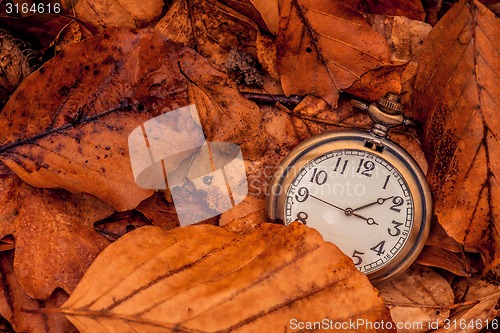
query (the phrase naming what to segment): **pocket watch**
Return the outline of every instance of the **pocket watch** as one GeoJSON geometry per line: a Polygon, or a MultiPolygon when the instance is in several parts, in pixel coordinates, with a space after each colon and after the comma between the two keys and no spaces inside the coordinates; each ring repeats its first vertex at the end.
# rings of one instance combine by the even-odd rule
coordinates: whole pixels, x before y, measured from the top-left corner
{"type": "Polygon", "coordinates": [[[333,131],[312,137],[295,147],[285,159],[274,175],[267,204],[267,215],[273,221],[288,224],[297,221],[318,230],[325,240],[336,244],[342,252],[351,258],[358,270],[365,273],[374,282],[384,280],[404,271],[412,264],[422,249],[429,233],[432,210],[432,195],[424,174],[415,160],[406,150],[386,137],[390,128],[401,125],[414,125],[415,121],[403,115],[399,95],[388,93],[376,103],[369,104],[356,100],[352,101],[354,106],[367,111],[374,124],[369,131],[361,130],[333,131]]]}

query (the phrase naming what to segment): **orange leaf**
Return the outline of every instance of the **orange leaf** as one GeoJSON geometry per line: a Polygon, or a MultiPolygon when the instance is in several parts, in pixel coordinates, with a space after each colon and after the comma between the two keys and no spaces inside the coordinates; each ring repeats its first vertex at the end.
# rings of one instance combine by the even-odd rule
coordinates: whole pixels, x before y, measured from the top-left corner
{"type": "Polygon", "coordinates": [[[235,49],[255,54],[255,42],[258,29],[254,22],[232,9],[217,1],[211,0],[176,0],[172,5],[167,13],[157,24],[155,29],[176,42],[181,43],[192,48],[216,65],[222,69],[226,62],[229,51],[235,49]]]}
{"type": "Polygon", "coordinates": [[[44,333],[64,332],[65,333],[78,333],[77,329],[62,315],[58,313],[42,313],[44,307],[52,308],[61,306],[68,298],[68,294],[58,288],[47,300],[42,301],[33,299],[25,292],[17,279],[13,266],[13,254],[4,252],[0,254],[0,273],[2,277],[0,281],[0,315],[11,323],[15,332],[44,333]]]}
{"type": "Polygon", "coordinates": [[[454,6],[432,30],[423,48],[415,85],[414,100],[414,110],[425,123],[423,146],[427,151],[430,169],[428,177],[435,196],[435,211],[439,222],[449,234],[469,251],[480,251],[487,269],[500,264],[500,237],[499,233],[500,217],[500,161],[498,157],[500,150],[500,119],[498,115],[500,91],[498,76],[500,69],[500,20],[478,1],[461,1],[454,6]]]}
{"type": "MultiPolygon", "coordinates": [[[[167,232],[157,227],[144,227],[127,234],[107,248],[96,260],[61,310],[77,326],[81,333],[110,331],[152,333],[177,331],[184,332],[279,332],[293,325],[294,319],[300,322],[322,321],[325,317],[334,322],[363,319],[373,323],[380,320],[391,321],[387,309],[365,275],[357,271],[351,260],[332,244],[324,241],[316,231],[300,224],[295,224],[288,227],[264,223],[258,226],[255,231],[239,236],[214,226],[204,225],[179,228],[167,232]]],[[[363,327],[356,332],[387,332],[363,327]]]]}
{"type": "Polygon", "coordinates": [[[24,81],[9,101],[0,115],[0,127],[5,130],[0,138],[0,159],[25,181],[36,187],[61,187],[74,192],[86,192],[96,196],[120,210],[133,209],[143,200],[151,195],[152,191],[139,188],[135,183],[129,158],[127,138],[131,131],[144,122],[166,111],[190,104],[188,98],[187,81],[179,71],[178,54],[182,48],[158,33],[147,30],[136,31],[114,28],[106,31],[95,37],[70,46],[24,81]]]}
{"type": "Polygon", "coordinates": [[[95,222],[112,214],[114,210],[94,197],[86,194],[71,194],[61,190],[42,190],[33,188],[21,182],[16,175],[5,177],[0,177],[0,201],[4,203],[0,208],[0,238],[12,234],[15,238],[15,252],[14,269],[19,282],[28,295],[35,298],[44,299],[50,296],[56,288],[61,288],[68,292],[72,291],[91,262],[103,248],[107,246],[108,242],[94,231],[93,226],[95,222]]]}
{"type": "Polygon", "coordinates": [[[362,15],[341,2],[336,0],[329,1],[315,0],[311,1],[299,0],[284,1],[281,14],[280,28],[278,38],[278,62],[280,67],[283,89],[287,95],[294,94],[302,95],[311,94],[324,98],[329,104],[336,105],[339,92],[347,88],[360,79],[363,74],[390,62],[390,50],[383,36],[374,31],[362,15]]]}

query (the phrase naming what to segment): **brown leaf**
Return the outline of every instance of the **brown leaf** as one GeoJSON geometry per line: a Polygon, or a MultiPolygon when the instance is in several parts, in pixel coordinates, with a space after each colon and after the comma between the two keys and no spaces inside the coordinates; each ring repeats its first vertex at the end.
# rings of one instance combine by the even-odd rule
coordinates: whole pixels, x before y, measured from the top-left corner
{"type": "Polygon", "coordinates": [[[45,50],[56,40],[59,34],[73,19],[65,16],[50,14],[41,14],[39,15],[33,15],[21,18],[7,17],[0,17],[0,21],[1,25],[27,42],[35,49],[45,50]]]}
{"type": "Polygon", "coordinates": [[[66,25],[59,33],[53,43],[55,46],[55,50],[58,54],[63,48],[67,46],[81,41],[92,36],[92,35],[85,27],[75,20],[73,20],[66,25]]]}
{"type": "Polygon", "coordinates": [[[271,33],[276,34],[278,33],[279,23],[280,17],[278,0],[250,0],[254,7],[258,10],[262,17],[265,22],[266,26],[271,33]]]}
{"type": "Polygon", "coordinates": [[[21,182],[16,175],[4,177],[0,177],[0,201],[4,203],[0,208],[0,238],[12,234],[15,239],[15,253],[14,268],[18,279],[26,293],[35,298],[44,299],[50,296],[54,290],[58,287],[71,292],[87,268],[100,251],[109,243],[93,230],[93,223],[112,214],[113,209],[91,196],[84,194],[76,195],[60,190],[42,190],[33,188],[21,182]]]}
{"type": "Polygon", "coordinates": [[[278,60],[283,88],[287,95],[294,94],[302,95],[311,94],[324,98],[329,104],[336,105],[339,92],[349,87],[368,71],[382,66],[390,62],[390,52],[384,37],[374,31],[362,15],[341,2],[336,0],[328,1],[314,0],[314,1],[296,0],[284,1],[281,11],[280,31],[278,37],[278,60]]]}
{"type": "Polygon", "coordinates": [[[164,4],[162,0],[143,0],[139,1],[131,0],[81,0],[76,3],[74,10],[77,18],[91,24],[96,28],[105,29],[106,27],[119,26],[135,28],[143,26],[146,23],[152,21],[160,16],[164,4]]]}
{"type": "Polygon", "coordinates": [[[276,34],[279,21],[278,4],[277,0],[266,1],[256,0],[221,0],[221,2],[244,15],[253,21],[261,28],[276,34]]]}
{"type": "Polygon", "coordinates": [[[257,37],[256,43],[256,47],[258,60],[263,69],[267,71],[272,78],[276,80],[280,80],[279,72],[277,66],[277,58],[276,60],[277,52],[276,43],[274,38],[260,32],[257,37]]]}
{"type": "Polygon", "coordinates": [[[11,253],[0,253],[0,273],[1,277],[0,284],[0,315],[8,320],[14,328],[16,332],[43,333],[78,333],[77,329],[61,314],[57,313],[44,314],[40,311],[46,307],[52,308],[59,307],[68,299],[68,295],[62,290],[56,290],[49,299],[42,301],[36,300],[27,295],[17,280],[13,267],[13,257],[11,253]]]}
{"type": "Polygon", "coordinates": [[[257,27],[251,20],[217,1],[213,0],[176,0],[167,13],[156,25],[155,29],[176,42],[181,43],[194,49],[221,69],[224,67],[229,51],[234,50],[243,51],[255,55],[255,43],[257,32],[257,27]]]}
{"type": "Polygon", "coordinates": [[[500,309],[498,306],[500,299],[500,288],[497,283],[493,283],[476,277],[469,281],[470,285],[464,301],[457,309],[451,317],[449,327],[443,327],[432,332],[434,333],[475,333],[487,328],[492,332],[498,332],[499,323],[500,309]]]}
{"type": "Polygon", "coordinates": [[[444,320],[448,318],[450,312],[449,308],[453,303],[454,297],[453,292],[448,282],[442,277],[429,268],[414,265],[404,273],[390,280],[380,283],[376,286],[390,309],[392,319],[396,322],[401,323],[422,323],[421,329],[416,325],[414,327],[398,329],[398,333],[409,332],[426,332],[433,327],[429,327],[430,323],[439,322],[441,326],[444,320]]]}
{"type": "Polygon", "coordinates": [[[179,220],[173,203],[168,203],[161,194],[157,193],[145,200],[135,209],[140,212],[154,225],[162,227],[164,229],[168,230],[179,226],[179,220]]]}
{"type": "Polygon", "coordinates": [[[243,202],[232,209],[222,214],[219,223],[219,225],[224,227],[227,230],[234,233],[241,234],[247,233],[254,230],[257,225],[266,221],[266,202],[265,198],[258,198],[249,194],[243,202]]]}
{"type": "Polygon", "coordinates": [[[424,21],[426,14],[422,5],[421,1],[407,0],[364,0],[362,1],[366,8],[364,8],[367,13],[376,14],[381,14],[393,16],[403,16],[408,18],[412,20],[417,20],[424,21]]]}
{"type": "Polygon", "coordinates": [[[391,65],[383,66],[377,69],[371,70],[361,76],[360,80],[356,81],[351,87],[345,89],[346,92],[359,98],[372,101],[376,101],[385,96],[388,91],[400,93],[401,89],[401,79],[403,74],[406,69],[407,65],[406,63],[395,65],[391,65]]]}
{"type": "MultiPolygon", "coordinates": [[[[168,232],[156,227],[145,227],[128,234],[107,248],[88,271],[78,287],[61,309],[82,333],[103,331],[166,332],[176,331],[219,332],[278,332],[289,326],[292,318],[301,321],[317,321],[327,318],[336,321],[348,321],[360,318],[372,322],[379,320],[390,321],[387,309],[366,277],[356,270],[351,260],[342,254],[333,244],[323,241],[317,232],[298,223],[288,227],[263,223],[253,232],[239,237],[221,228],[206,225],[177,228],[168,232]],[[129,248],[139,249],[130,253],[129,248]]],[[[359,332],[376,332],[366,329],[359,332]]]]}
{"type": "Polygon", "coordinates": [[[426,245],[435,247],[439,247],[445,250],[456,253],[463,253],[463,247],[456,240],[449,236],[441,225],[433,218],[432,223],[431,230],[427,239],[426,245]]]}
{"type": "Polygon", "coordinates": [[[447,233],[463,245],[467,251],[480,251],[487,270],[500,264],[500,238],[499,234],[500,216],[500,188],[498,180],[500,169],[498,161],[500,119],[497,115],[500,92],[498,83],[500,38],[500,20],[478,1],[461,1],[454,6],[433,29],[426,40],[420,61],[415,86],[414,110],[425,123],[423,144],[427,154],[430,168],[428,178],[435,197],[435,211],[439,222],[445,229],[447,233]]]}
{"type": "Polygon", "coordinates": [[[99,221],[94,224],[94,228],[98,233],[111,242],[115,241],[126,233],[138,228],[151,224],[145,216],[138,211],[132,210],[133,211],[117,212],[110,216],[104,219],[99,221]]]}
{"type": "Polygon", "coordinates": [[[467,271],[466,264],[461,256],[449,251],[436,247],[425,246],[416,261],[417,264],[428,266],[440,268],[447,270],[458,276],[466,277],[470,275],[467,271]]]}
{"type": "MultiPolygon", "coordinates": [[[[428,24],[424,22],[416,20],[411,20],[405,17],[399,16],[377,15],[370,15],[373,29],[385,36],[391,50],[391,58],[394,63],[402,62],[406,64],[403,69],[404,71],[400,76],[399,81],[400,87],[388,87],[386,82],[382,82],[381,87],[387,86],[386,91],[397,91],[401,90],[402,103],[405,107],[405,114],[408,115],[411,110],[411,105],[413,90],[418,63],[418,58],[422,48],[423,41],[430,31],[432,27],[428,24]]],[[[404,66],[397,66],[396,71],[404,66]]],[[[393,75],[395,73],[388,73],[393,75]]]]}
{"type": "Polygon", "coordinates": [[[262,120],[263,116],[261,111],[255,103],[243,97],[239,92],[236,85],[223,73],[216,70],[208,62],[193,51],[187,50],[182,54],[179,66],[182,73],[190,82],[189,87],[189,96],[191,104],[196,104],[199,115],[207,140],[219,142],[231,142],[240,145],[245,160],[254,160],[261,157],[267,148],[266,139],[267,139],[262,120]]]}
{"type": "Polygon", "coordinates": [[[24,180],[36,187],[62,187],[74,192],[85,192],[95,195],[121,211],[134,208],[143,200],[151,195],[152,191],[139,188],[135,183],[130,163],[127,138],[131,131],[144,122],[164,112],[189,104],[187,82],[179,70],[178,57],[181,47],[157,33],[147,30],[137,32],[127,29],[112,28],[95,37],[73,45],[46,64],[23,82],[0,114],[0,127],[5,130],[0,138],[0,159],[24,180]]]}

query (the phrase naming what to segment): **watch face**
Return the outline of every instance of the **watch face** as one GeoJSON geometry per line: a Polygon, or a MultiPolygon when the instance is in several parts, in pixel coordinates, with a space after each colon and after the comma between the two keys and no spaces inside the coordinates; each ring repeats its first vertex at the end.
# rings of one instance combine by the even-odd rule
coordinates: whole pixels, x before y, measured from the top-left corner
{"type": "Polygon", "coordinates": [[[403,248],[409,238],[414,219],[414,205],[412,196],[407,184],[401,173],[384,158],[367,150],[355,149],[338,149],[314,158],[300,169],[290,185],[286,194],[284,210],[284,219],[286,224],[299,221],[319,231],[324,239],[337,245],[346,255],[350,256],[358,269],[367,274],[378,270],[390,262],[403,248]]]}

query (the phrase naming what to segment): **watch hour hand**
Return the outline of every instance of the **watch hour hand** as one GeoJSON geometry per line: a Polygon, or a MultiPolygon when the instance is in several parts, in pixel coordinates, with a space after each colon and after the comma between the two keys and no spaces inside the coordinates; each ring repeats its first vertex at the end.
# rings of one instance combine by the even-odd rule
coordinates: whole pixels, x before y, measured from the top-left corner
{"type": "Polygon", "coordinates": [[[376,204],[382,205],[385,201],[393,198],[395,196],[389,196],[391,197],[383,198],[379,198],[375,201],[359,207],[354,209],[353,208],[353,212],[359,210],[369,207],[376,204]]]}
{"type": "Polygon", "coordinates": [[[361,215],[354,213],[352,213],[352,215],[357,217],[366,221],[368,225],[378,225],[378,223],[372,218],[371,217],[367,218],[361,215]]]}

